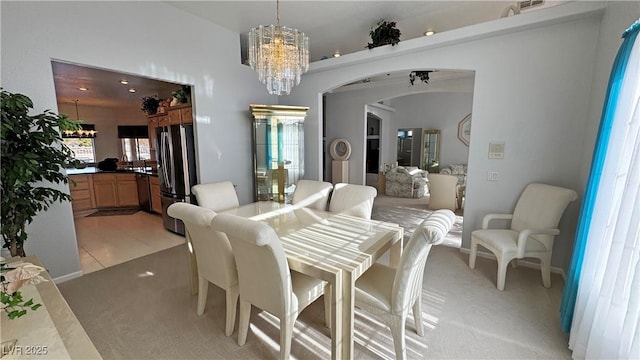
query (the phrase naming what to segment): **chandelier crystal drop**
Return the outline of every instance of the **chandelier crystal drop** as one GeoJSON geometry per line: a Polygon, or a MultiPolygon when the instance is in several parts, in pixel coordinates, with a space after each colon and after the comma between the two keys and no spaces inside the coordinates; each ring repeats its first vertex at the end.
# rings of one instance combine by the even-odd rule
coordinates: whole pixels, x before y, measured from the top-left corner
{"type": "Polygon", "coordinates": [[[259,26],[250,30],[248,37],[248,46],[249,64],[258,74],[259,80],[266,85],[269,94],[282,95],[289,95],[292,88],[300,83],[301,75],[308,71],[309,61],[308,38],[302,31],[284,26],[280,26],[278,13],[278,25],[259,26]]]}

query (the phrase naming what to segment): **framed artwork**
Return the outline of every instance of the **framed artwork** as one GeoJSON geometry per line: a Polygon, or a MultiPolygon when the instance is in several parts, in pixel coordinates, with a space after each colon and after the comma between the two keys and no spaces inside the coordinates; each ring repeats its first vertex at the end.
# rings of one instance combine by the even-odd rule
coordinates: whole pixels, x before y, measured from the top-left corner
{"type": "Polygon", "coordinates": [[[458,139],[462,142],[467,146],[469,146],[470,137],[471,121],[471,114],[469,114],[466,116],[459,122],[458,127],[458,139]]]}

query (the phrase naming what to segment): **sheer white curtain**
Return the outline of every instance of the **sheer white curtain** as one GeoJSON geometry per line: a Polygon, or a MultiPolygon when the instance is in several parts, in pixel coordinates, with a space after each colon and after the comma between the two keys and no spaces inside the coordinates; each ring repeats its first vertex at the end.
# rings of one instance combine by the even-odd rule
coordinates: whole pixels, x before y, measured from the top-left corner
{"type": "Polygon", "coordinates": [[[581,276],[570,335],[569,346],[573,351],[573,358],[595,358],[599,359],[640,358],[640,191],[640,45],[638,36],[630,54],[627,71],[624,78],[615,115],[601,181],[588,236],[581,276]]]}

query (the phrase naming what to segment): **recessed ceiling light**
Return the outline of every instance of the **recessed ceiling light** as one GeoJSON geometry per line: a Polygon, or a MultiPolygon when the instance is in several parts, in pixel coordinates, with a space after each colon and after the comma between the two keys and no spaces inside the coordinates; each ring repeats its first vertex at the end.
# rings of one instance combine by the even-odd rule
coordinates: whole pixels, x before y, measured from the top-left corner
{"type": "Polygon", "coordinates": [[[431,36],[435,34],[435,31],[431,29],[427,29],[429,30],[425,31],[424,35],[427,36],[431,36]]]}
{"type": "Polygon", "coordinates": [[[85,87],[79,87],[78,89],[81,91],[86,91],[89,89],[85,87]]]}
{"type": "Polygon", "coordinates": [[[340,57],[341,55],[339,51],[336,51],[333,56],[336,57],[340,57]]]}
{"type": "Polygon", "coordinates": [[[128,84],[128,81],[123,79],[124,80],[120,80],[120,83],[124,85],[128,84]]]}
{"type": "Polygon", "coordinates": [[[133,88],[130,88],[128,91],[131,93],[135,93],[137,91],[133,88]]]}

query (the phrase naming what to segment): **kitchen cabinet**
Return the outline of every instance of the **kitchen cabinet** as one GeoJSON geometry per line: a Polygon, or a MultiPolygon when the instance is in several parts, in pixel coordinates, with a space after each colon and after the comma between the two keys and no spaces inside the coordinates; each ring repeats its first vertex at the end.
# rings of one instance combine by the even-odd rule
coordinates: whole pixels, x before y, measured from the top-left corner
{"type": "Polygon", "coordinates": [[[149,117],[148,125],[149,137],[149,144],[152,155],[153,154],[157,148],[156,141],[155,130],[158,126],[158,118],[156,117],[149,117]]]}
{"type": "Polygon", "coordinates": [[[95,198],[95,204],[97,208],[101,208],[116,207],[118,198],[117,191],[116,174],[94,174],[93,177],[94,190],[95,198]]]}
{"type": "Polygon", "coordinates": [[[135,207],[139,206],[138,202],[137,185],[134,173],[118,174],[111,173],[109,174],[93,174],[93,183],[95,199],[95,208],[126,207],[135,207]]]}
{"type": "Polygon", "coordinates": [[[161,196],[159,180],[157,176],[150,176],[150,181],[151,203],[151,207],[152,211],[162,214],[161,196]]]}
{"type": "Polygon", "coordinates": [[[95,208],[95,201],[93,185],[93,177],[90,175],[69,175],[70,183],[69,182],[70,194],[72,198],[72,207],[74,214],[80,212],[95,208]]]}
{"type": "Polygon", "coordinates": [[[137,183],[135,176],[135,174],[131,173],[125,174],[116,174],[117,194],[117,206],[122,207],[135,207],[139,206],[137,183]]]}
{"type": "Polygon", "coordinates": [[[193,122],[192,105],[180,105],[173,107],[169,108],[168,112],[169,122],[170,125],[181,124],[192,124],[193,122]]]}

